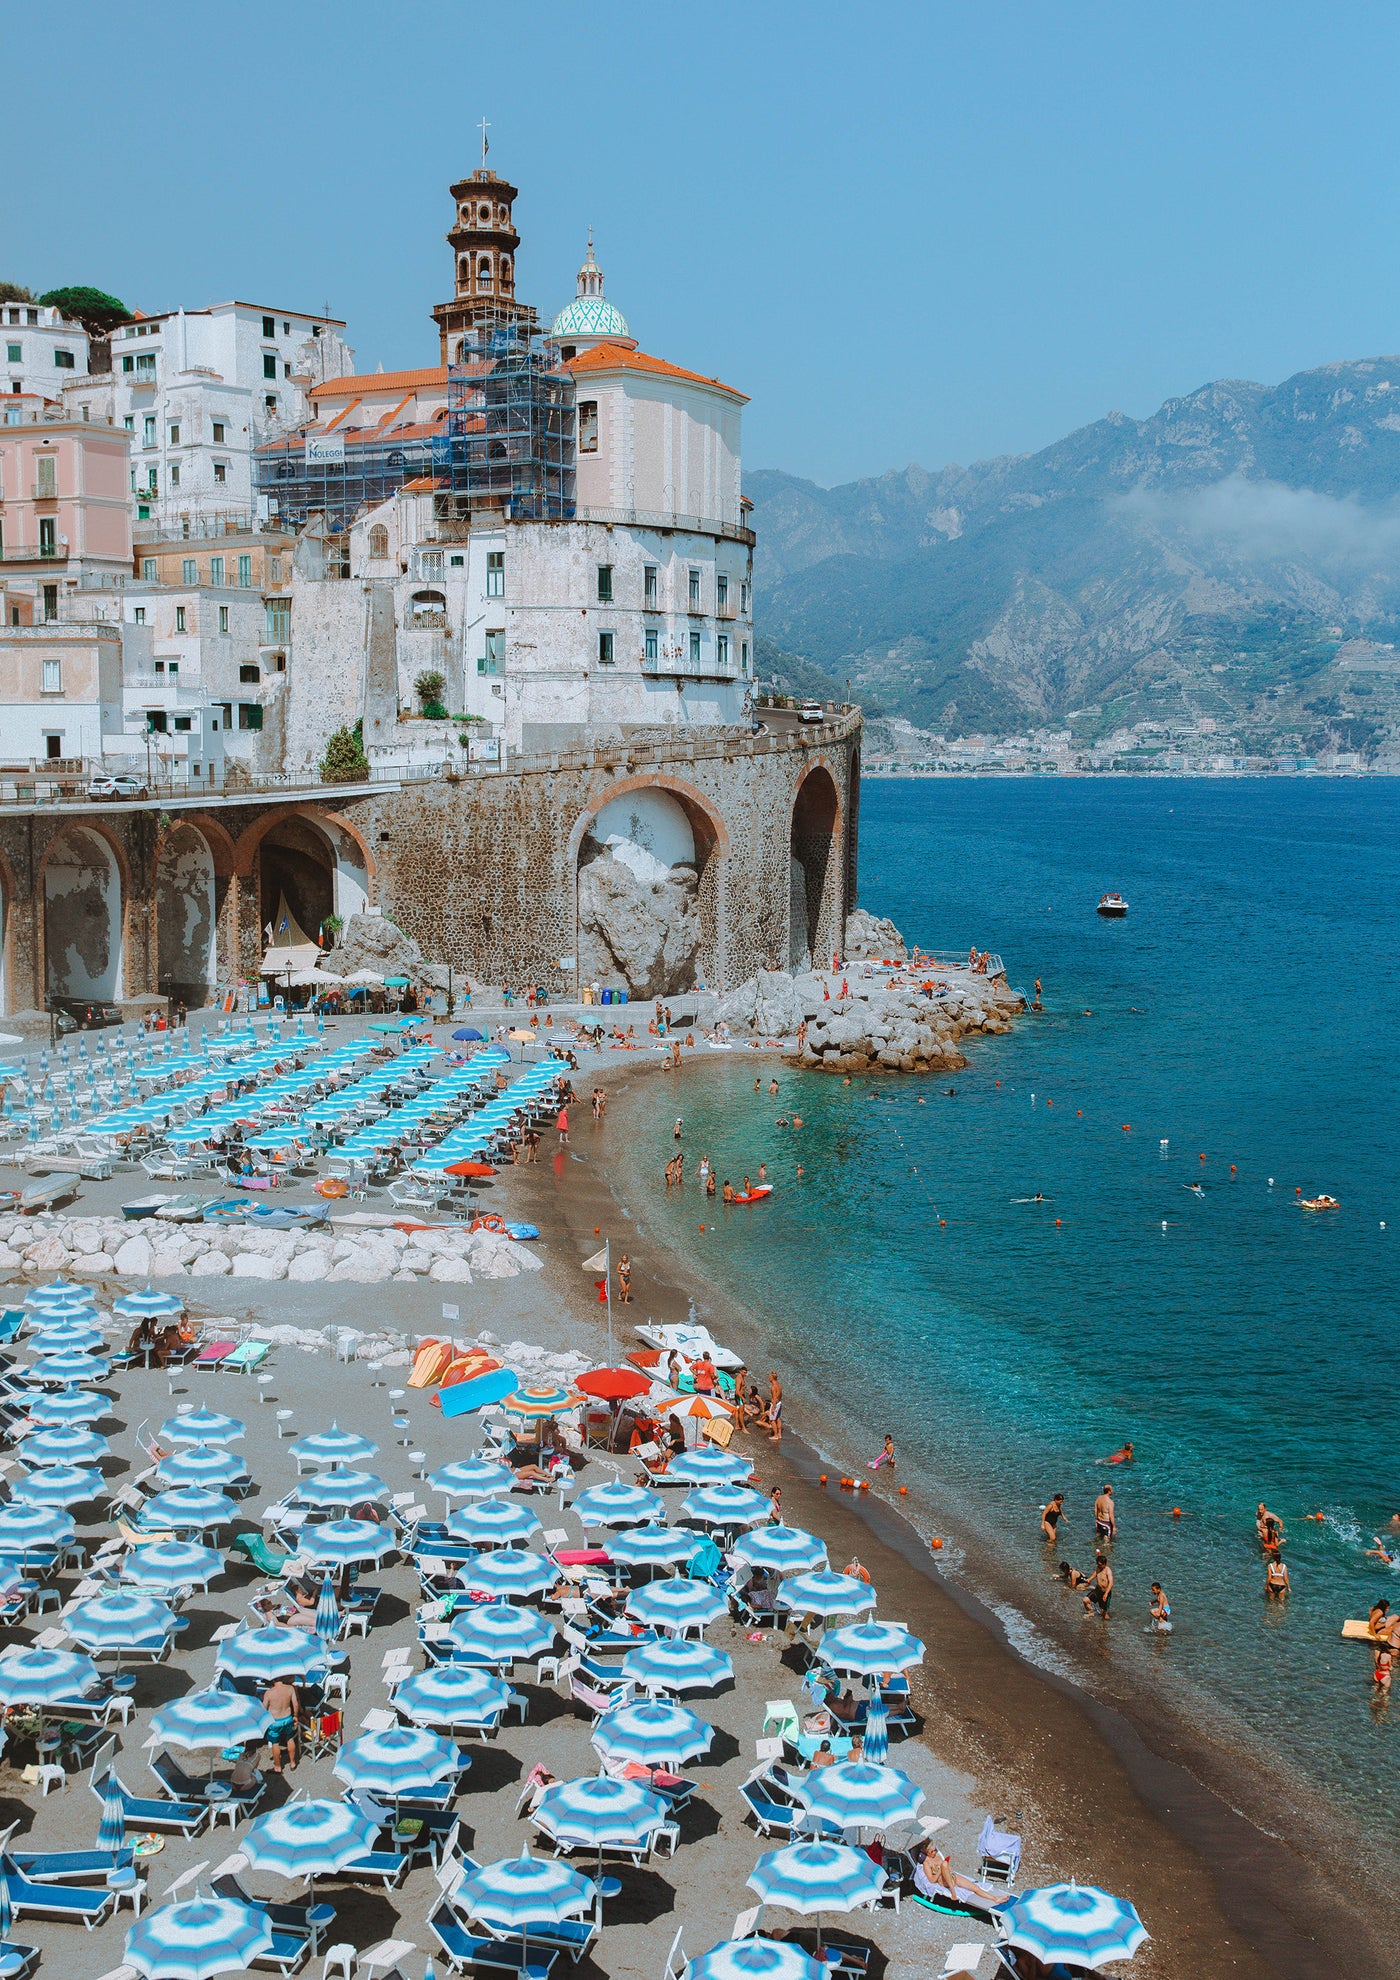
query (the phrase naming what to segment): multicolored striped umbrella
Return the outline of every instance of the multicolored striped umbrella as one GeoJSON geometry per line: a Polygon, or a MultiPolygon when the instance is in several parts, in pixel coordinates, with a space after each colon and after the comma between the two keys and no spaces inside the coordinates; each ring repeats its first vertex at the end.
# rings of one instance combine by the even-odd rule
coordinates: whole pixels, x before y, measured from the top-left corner
{"type": "Polygon", "coordinates": [[[485,1499],[477,1504],[454,1512],[446,1524],[449,1535],[478,1546],[526,1540],[541,1530],[540,1520],[527,1507],[496,1499],[485,1499]]]}
{"type": "Polygon", "coordinates": [[[390,1495],[390,1489],[383,1479],[367,1471],[336,1465],[320,1474],[298,1481],[293,1494],[300,1503],[313,1507],[342,1506],[386,1500],[390,1495]]]}
{"type": "Polygon", "coordinates": [[[246,1425],[241,1421],[204,1405],[168,1419],[161,1427],[159,1434],[161,1443],[169,1445],[224,1445],[242,1439],[246,1433],[246,1425]]]}
{"type": "Polygon", "coordinates": [[[35,1432],[24,1438],[18,1452],[24,1461],[37,1467],[60,1465],[95,1465],[110,1455],[110,1446],[107,1440],[76,1423],[35,1432]]]}
{"type": "Polygon", "coordinates": [[[378,1445],[356,1432],[342,1430],[334,1422],[328,1431],[309,1435],[291,1445],[291,1455],[301,1463],[348,1466],[365,1464],[377,1453],[378,1445]]]}
{"type": "Polygon", "coordinates": [[[669,1808],[663,1798],[634,1782],[598,1775],[547,1786],[532,1817],[539,1827],[556,1842],[565,1841],[601,1848],[608,1846],[634,1847],[645,1842],[666,1819],[669,1808]]]}
{"type": "Polygon", "coordinates": [[[192,1542],[164,1541],[137,1548],[122,1563],[122,1579],[144,1589],[174,1593],[183,1587],[205,1586],[224,1570],[224,1558],[219,1550],[192,1542]]]}
{"type": "Polygon", "coordinates": [[[55,1464],[15,1480],[10,1487],[12,1502],[40,1508],[55,1508],[85,1503],[105,1496],[108,1488],[102,1474],[95,1469],[64,1464],[55,1464]]]}
{"type": "Polygon", "coordinates": [[[696,1523],[724,1527],[748,1526],[768,1517],[769,1501],[753,1490],[734,1484],[714,1484],[700,1487],[687,1493],[682,1508],[683,1517],[696,1523]]]}
{"type": "Polygon", "coordinates": [[[417,1727],[394,1726],[361,1735],[341,1749],[333,1768],[334,1775],[349,1786],[392,1798],[416,1787],[433,1784],[461,1772],[463,1762],[455,1743],[417,1727]]]}
{"type": "Polygon", "coordinates": [[[762,1854],[746,1882],[762,1901],[806,1916],[826,1911],[847,1911],[876,1897],[885,1884],[885,1874],[864,1851],[840,1844],[813,1842],[796,1844],[762,1854]]]}
{"type": "Polygon", "coordinates": [[[825,1569],[828,1557],[826,1542],[801,1529],[775,1523],[744,1534],[736,1543],[733,1551],[738,1558],[757,1568],[776,1570],[783,1573],[807,1572],[825,1569]]]}
{"type": "Polygon", "coordinates": [[[861,1760],[812,1770],[795,1788],[801,1803],[815,1816],[837,1828],[884,1828],[916,1816],[925,1798],[925,1791],[899,1770],[861,1760]]]}
{"type": "Polygon", "coordinates": [[[924,1644],[898,1623],[871,1621],[824,1632],[818,1647],[818,1656],[830,1669],[862,1675],[870,1675],[903,1670],[923,1663],[924,1644]]]}
{"type": "Polygon", "coordinates": [[[510,1702],[510,1686],[496,1676],[467,1664],[444,1664],[431,1667],[408,1678],[393,1694],[394,1707],[415,1723],[448,1726],[479,1726],[499,1718],[510,1702]]]}
{"type": "Polygon", "coordinates": [[[740,1454],[720,1450],[717,1446],[707,1445],[684,1451],[673,1458],[667,1469],[667,1475],[694,1484],[742,1482],[751,1475],[754,1467],[751,1461],[740,1454]]]}
{"type": "Polygon", "coordinates": [[[302,1679],[308,1671],[324,1662],[325,1650],[312,1632],[274,1626],[241,1631],[218,1644],[216,1667],[234,1676],[246,1676],[269,1681],[279,1677],[302,1679]]]}
{"type": "Polygon", "coordinates": [[[726,1612],[727,1603],[708,1583],[684,1577],[655,1580],[645,1587],[631,1592],[626,1605],[626,1614],[649,1626],[673,1629],[707,1625],[726,1612]]]}
{"type": "Polygon", "coordinates": [[[367,1562],[377,1562],[397,1550],[398,1540],[391,1529],[374,1521],[342,1518],[303,1528],[298,1539],[298,1550],[308,1561],[320,1566],[345,1566],[367,1562]]]}
{"type": "Polygon", "coordinates": [[[779,1942],[759,1936],[723,1943],[690,1962],[686,1974],[686,1980],[823,1980],[830,1970],[825,1964],[809,1956],[795,1942],[779,1942]]]}
{"type": "Polygon", "coordinates": [[[795,1575],[783,1583],[775,1597],[776,1604],[800,1614],[821,1616],[859,1614],[876,1606],[877,1598],[874,1588],[856,1576],[827,1572],[814,1572],[795,1575]]]}
{"type": "Polygon", "coordinates": [[[250,1866],[291,1878],[333,1874],[373,1848],[379,1823],[347,1801],[317,1800],[292,1801],[255,1820],[242,1841],[241,1848],[250,1866]]]}
{"type": "Polygon", "coordinates": [[[273,1720],[259,1702],[240,1693],[211,1687],[185,1695],[157,1711],[151,1719],[149,1745],[175,1746],[187,1750],[239,1746],[264,1737],[273,1720]]]}
{"type": "Polygon", "coordinates": [[[99,1682],[99,1674],[90,1657],[64,1651],[31,1649],[10,1651],[0,1657],[0,1704],[39,1707],[82,1696],[99,1682]]]}
{"type": "Polygon", "coordinates": [[[543,1620],[535,1610],[501,1602],[458,1611],[451,1620],[448,1630],[449,1639],[456,1648],[486,1663],[498,1663],[538,1657],[552,1649],[556,1633],[553,1625],[543,1620]]]}
{"type": "Polygon", "coordinates": [[[514,1487],[514,1474],[508,1467],[488,1458],[472,1458],[453,1461],[432,1472],[426,1481],[430,1488],[446,1497],[484,1498],[507,1493],[514,1487]]]}
{"type": "Polygon", "coordinates": [[[661,1494],[617,1480],[606,1484],[588,1488],[573,1501],[573,1509],[585,1523],[592,1521],[609,1525],[648,1524],[664,1517],[664,1506],[661,1494]]]}
{"type": "Polygon", "coordinates": [[[713,1737],[712,1727],[690,1711],[669,1701],[649,1700],[621,1705],[606,1713],[593,1729],[590,1740],[604,1761],[624,1762],[631,1761],[648,1766],[679,1766],[710,1749],[713,1737]]]}
{"type": "Polygon", "coordinates": [[[552,1587],[559,1571],[553,1563],[527,1550],[505,1547],[482,1553],[462,1569],[462,1579],[471,1591],[481,1591],[500,1598],[516,1597],[526,1599],[552,1587]]]}
{"type": "Polygon", "coordinates": [[[1102,1890],[1070,1882],[1023,1892],[998,1904],[997,1911],[1005,1943],[1026,1950],[1048,1968],[1058,1963],[1091,1970],[1133,1957],[1149,1936],[1134,1906],[1102,1890]]]}
{"type": "Polygon", "coordinates": [[[538,1420],[562,1414],[581,1406],[584,1400],[580,1395],[554,1385],[526,1386],[520,1387],[502,1400],[501,1407],[504,1412],[530,1420],[538,1420]]]}
{"type": "Polygon", "coordinates": [[[217,1487],[247,1480],[248,1472],[242,1460],[226,1449],[217,1446],[195,1445],[175,1452],[162,1459],[156,1470],[156,1477],[168,1486],[192,1486],[217,1487]]]}
{"type": "Polygon", "coordinates": [[[160,1906],[138,1918],[126,1936],[125,1961],[150,1980],[211,1980],[215,1974],[242,1970],[272,1949],[275,1934],[267,1912],[225,1900],[199,1897],[192,1900],[160,1906]]]}
{"type": "Polygon", "coordinates": [[[692,1690],[713,1690],[733,1677],[732,1659],[704,1643],[677,1639],[666,1639],[637,1646],[626,1654],[621,1669],[622,1677],[649,1691],[658,1690],[681,1692],[692,1690]]]}

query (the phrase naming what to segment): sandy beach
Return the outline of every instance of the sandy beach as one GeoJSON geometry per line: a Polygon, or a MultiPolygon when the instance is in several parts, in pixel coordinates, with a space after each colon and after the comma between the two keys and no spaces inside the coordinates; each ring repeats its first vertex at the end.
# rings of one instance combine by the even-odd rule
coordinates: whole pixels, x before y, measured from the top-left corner
{"type": "MultiPolygon", "coordinates": [[[[787,1519],[823,1536],[834,1566],[859,1553],[880,1592],[880,1615],[904,1620],[928,1645],[912,1685],[921,1727],[890,1756],[927,1790],[926,1811],[948,1819],[940,1839],[962,1871],[975,1869],[974,1839],[987,1813],[1026,1836],[1022,1887],[1074,1876],[1130,1898],[1153,1936],[1131,1967],[1137,1975],[1333,1975],[1340,1946],[1357,1970],[1396,1970],[1355,1894],[1247,1822],[1125,1717],[1029,1665],[1009,1648],[995,1619],[938,1576],[919,1532],[875,1491],[855,1497],[819,1483],[821,1430],[796,1410],[780,1450],[752,1434],[744,1445],[766,1487],[781,1483],[787,1519]]],[[[670,1077],[639,1057],[581,1061],[571,1147],[495,1180],[490,1205],[538,1224],[543,1271],[479,1284],[189,1284],[193,1311],[310,1329],[340,1325],[524,1342],[604,1358],[604,1316],[581,1262],[607,1233],[621,1250],[629,1220],[614,1196],[608,1140],[617,1125],[588,1119],[589,1086],[670,1077]],[[459,1310],[445,1325],[443,1299],[459,1310]]],[[[726,1619],[708,1637],[736,1660],[733,1690],[689,1701],[717,1728],[675,1859],[625,1876],[591,1965],[615,1976],[656,1976],[678,1927],[692,1956],[721,1939],[752,1900],[744,1882],[762,1848],[737,1797],[770,1698],[799,1698],[800,1663],[771,1636],[757,1644],[726,1619]]],[[[394,1490],[419,1489],[418,1474],[470,1449],[480,1438],[409,1392],[407,1437],[397,1443],[391,1424],[404,1371],[283,1347],[263,1393],[239,1378],[135,1373],[119,1378],[113,1452],[130,1463],[140,1425],[155,1426],[183,1400],[205,1398],[248,1422],[243,1454],[258,1488],[240,1510],[240,1527],[289,1486],[294,1470],[280,1429],[300,1436],[339,1420],[380,1442],[376,1466],[394,1490]]],[[[596,1770],[586,1724],[550,1686],[526,1683],[529,1717],[475,1752],[462,1801],[463,1845],[482,1861],[517,1852],[531,1832],[513,1812],[521,1778],[540,1759],[562,1779],[596,1770]]],[[[192,1621],[171,1664],[140,1672],[136,1718],[120,1736],[119,1768],[128,1786],[142,1792],[144,1725],[156,1705],[211,1679],[214,1630],[240,1618],[262,1582],[251,1570],[234,1569],[186,1607],[192,1621]]],[[[633,1248],[634,1303],[613,1306],[615,1357],[625,1354],[637,1319],[684,1320],[694,1299],[716,1334],[744,1350],[761,1326],[670,1253],[648,1245],[633,1248]]],[[[327,1941],[408,1940],[405,1973],[432,1948],[425,1924],[437,1894],[429,1871],[417,1868],[393,1894],[328,1885],[338,1915],[327,1941]]],[[[384,1571],[382,1617],[366,1641],[349,1641],[348,1733],[385,1701],[382,1653],[415,1642],[416,1575],[397,1562],[384,1571]]],[[[99,1808],[83,1776],[41,1800],[7,1766],[0,1774],[0,1822],[18,1821],[25,1847],[91,1846],[99,1808]]],[[[872,1937],[890,1972],[937,1972],[951,1943],[987,1939],[987,1929],[906,1903],[901,1911],[841,1921],[872,1937]]],[[[118,1966],[128,1913],[92,1934],[26,1920],[14,1934],[82,1980],[118,1966]]],[[[173,1837],[151,1866],[150,1899],[200,1863],[211,1875],[239,1843],[222,1829],[187,1844],[173,1837]]],[[[328,1757],[297,1769],[296,1792],[337,1794],[328,1757]]],[[[632,1477],[632,1465],[598,1455],[580,1482],[632,1477]]],[[[108,1214],[129,1187],[92,1185],[82,1202],[108,1214]]],[[[551,1505],[543,1524],[578,1528],[551,1505]]]]}

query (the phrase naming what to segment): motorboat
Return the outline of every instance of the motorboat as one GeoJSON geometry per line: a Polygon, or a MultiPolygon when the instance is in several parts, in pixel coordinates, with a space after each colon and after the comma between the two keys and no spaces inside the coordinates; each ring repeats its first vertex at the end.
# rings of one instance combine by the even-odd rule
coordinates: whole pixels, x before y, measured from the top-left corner
{"type": "Polygon", "coordinates": [[[123,1219],[135,1221],[153,1218],[169,1204],[177,1200],[173,1192],[156,1192],[132,1200],[122,1205],[123,1219]]]}
{"type": "Polygon", "coordinates": [[[1128,903],[1118,892],[1109,892],[1102,897],[1097,908],[1098,915],[1107,918],[1122,918],[1128,914],[1128,903]]]}
{"type": "Polygon", "coordinates": [[[276,1229],[290,1229],[307,1227],[327,1222],[327,1212],[323,1206],[299,1206],[253,1203],[235,1197],[203,1205],[204,1221],[219,1223],[241,1223],[253,1228],[276,1229]]]}
{"type": "Polygon", "coordinates": [[[676,1352],[688,1361],[707,1357],[716,1368],[731,1370],[744,1365],[742,1359],[716,1342],[704,1326],[679,1323],[658,1325],[650,1324],[636,1326],[634,1331],[644,1344],[665,1353],[676,1352]]]}
{"type": "Polygon", "coordinates": [[[178,1223],[190,1223],[202,1221],[206,1199],[192,1193],[175,1194],[154,1213],[157,1220],[178,1223]]]}

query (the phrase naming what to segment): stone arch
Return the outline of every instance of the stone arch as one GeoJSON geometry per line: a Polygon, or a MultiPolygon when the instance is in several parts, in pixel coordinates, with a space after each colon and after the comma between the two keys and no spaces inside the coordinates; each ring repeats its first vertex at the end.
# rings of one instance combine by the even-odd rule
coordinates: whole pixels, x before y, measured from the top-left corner
{"type": "Polygon", "coordinates": [[[88,1001],[117,1001],[124,994],[123,941],[127,874],[118,848],[101,825],[85,823],[64,826],[49,844],[41,868],[44,932],[44,994],[88,1001]]]}
{"type": "Polygon", "coordinates": [[[181,818],[164,834],[156,850],[154,880],[157,994],[194,1008],[210,1001],[218,975],[216,931],[229,879],[226,860],[221,884],[215,852],[207,834],[189,819],[181,818]]]}
{"type": "Polygon", "coordinates": [[[825,759],[817,759],[805,771],[794,798],[789,835],[790,899],[788,965],[793,970],[811,968],[813,961],[839,952],[843,945],[841,904],[844,892],[842,807],[837,783],[825,759]]]}
{"type": "Polygon", "coordinates": [[[299,923],[313,941],[323,919],[333,912],[345,921],[374,902],[376,885],[375,861],[363,834],[342,815],[305,805],[272,812],[245,830],[233,850],[234,872],[246,881],[258,914],[259,936],[278,911],[278,899],[274,883],[278,876],[292,879],[293,891],[286,897],[299,923]],[[297,909],[298,905],[317,917],[313,925],[297,909]]]}
{"type": "Polygon", "coordinates": [[[572,879],[575,971],[578,982],[598,981],[637,996],[674,995],[701,980],[710,988],[724,983],[729,834],[718,811],[694,786],[664,774],[641,774],[616,780],[597,793],[574,825],[568,848],[568,871],[572,879]],[[615,833],[637,845],[640,856],[602,857],[604,848],[592,828],[602,813],[613,812],[615,821],[632,797],[637,798],[637,826],[615,833]],[[685,866],[694,866],[694,887],[682,876],[685,866]]]}

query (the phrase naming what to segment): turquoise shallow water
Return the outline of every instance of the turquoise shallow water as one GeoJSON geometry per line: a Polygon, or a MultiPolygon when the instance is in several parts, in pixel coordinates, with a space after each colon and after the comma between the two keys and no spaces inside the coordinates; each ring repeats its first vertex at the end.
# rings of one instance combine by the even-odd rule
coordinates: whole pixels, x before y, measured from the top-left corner
{"type": "Polygon", "coordinates": [[[707,1066],[681,1090],[691,1168],[703,1148],[735,1180],[767,1161],[776,1196],[760,1210],[706,1213],[693,1183],[669,1202],[659,1187],[677,1095],[644,1082],[619,1112],[630,1133],[630,1202],[642,1226],[692,1250],[712,1278],[762,1318],[775,1360],[825,1416],[830,1447],[851,1461],[890,1430],[925,1520],[956,1536],[953,1565],[1000,1603],[1018,1640],[1118,1696],[1170,1698],[1204,1726],[1274,1755],[1302,1788],[1339,1799],[1394,1841],[1400,1829],[1400,1701],[1374,1709],[1366,1647],[1340,1644],[1339,1623],[1383,1592],[1400,1608],[1400,1577],[1362,1556],[1400,1503],[1395,1461],[1400,1138],[1393,1065],[1399,1026],[1400,787],[1393,783],[1032,782],[867,784],[861,818],[861,902],[928,947],[999,949],[1017,988],[1043,978],[1046,1012],[972,1048],[969,1068],[950,1079],[841,1081],[783,1070],[780,1102],[753,1093],[754,1054],[707,1066]],[[1120,1486],[1117,1613],[1105,1628],[1057,1587],[1038,1530],[1038,1508],[1055,1488],[1069,1495],[1062,1555],[1090,1564],[1093,1496],[1107,1475],[1120,1486]],[[1285,1518],[1295,1595],[1286,1610],[1266,1610],[1252,1515],[1261,1496],[1285,1518]],[[1177,1626],[1169,1641],[1142,1633],[1151,1579],[1168,1587],[1177,1626]],[[1094,904],[1111,887],[1132,903],[1125,923],[1101,922],[1094,904]],[[1340,1212],[1313,1216],[1298,1209],[1295,1188],[1338,1196],[1340,1212]],[[1129,1437],[1138,1461],[1110,1475],[1096,1461],[1129,1437]],[[793,1106],[805,1117],[800,1135],[774,1125],[793,1106]]]}

